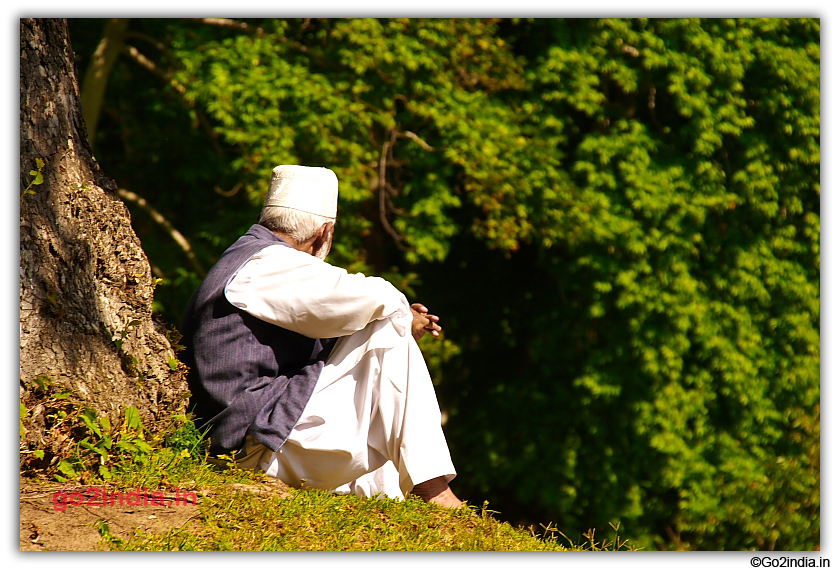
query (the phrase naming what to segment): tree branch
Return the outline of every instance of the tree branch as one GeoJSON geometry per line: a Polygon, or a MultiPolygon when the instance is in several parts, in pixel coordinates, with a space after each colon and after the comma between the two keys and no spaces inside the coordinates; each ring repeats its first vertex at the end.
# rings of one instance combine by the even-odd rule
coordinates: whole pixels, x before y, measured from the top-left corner
{"type": "Polygon", "coordinates": [[[142,40],[151,45],[161,52],[165,54],[169,54],[169,52],[164,44],[157,39],[144,33],[136,31],[128,31],[125,36],[126,40],[134,39],[138,39],[142,40]]]}
{"type": "Polygon", "coordinates": [[[387,158],[392,147],[396,139],[396,131],[389,129],[387,137],[383,145],[379,163],[379,202],[380,220],[384,228],[395,241],[396,245],[404,251],[408,249],[402,243],[404,238],[396,231],[387,219],[387,208],[386,203],[387,191],[386,172],[387,158]]]}
{"type": "Polygon", "coordinates": [[[219,186],[214,186],[214,191],[218,194],[224,197],[231,197],[238,193],[239,190],[244,186],[244,182],[239,182],[229,191],[222,190],[219,186]]]}
{"type": "Polygon", "coordinates": [[[256,35],[260,37],[264,35],[264,30],[259,27],[254,27],[244,22],[226,18],[189,18],[192,20],[205,24],[218,27],[242,31],[256,35]]]}
{"type": "Polygon", "coordinates": [[[120,197],[136,204],[148,213],[152,218],[156,222],[164,228],[185,253],[190,262],[193,267],[202,278],[207,274],[199,262],[196,255],[187,239],[159,212],[149,204],[145,199],[133,192],[122,188],[118,188],[117,193],[120,197]]]}
{"type": "Polygon", "coordinates": [[[133,60],[146,69],[159,77],[174,87],[182,96],[186,94],[186,88],[172,77],[172,74],[159,70],[155,63],[144,56],[138,49],[133,46],[127,46],[126,50],[128,54],[133,60]]]}
{"type": "Polygon", "coordinates": [[[132,46],[127,46],[126,51],[133,60],[144,68],[174,87],[177,92],[181,95],[181,99],[187,106],[195,112],[199,124],[206,132],[215,151],[220,157],[224,155],[224,150],[220,147],[214,132],[201,109],[195,106],[186,96],[186,87],[174,79],[172,72],[165,72],[160,70],[155,63],[146,57],[136,48],[132,46]]]}
{"type": "Polygon", "coordinates": [[[398,136],[412,139],[423,148],[428,151],[434,151],[435,149],[429,145],[414,133],[410,131],[405,131],[398,133],[397,132],[398,136]]]}

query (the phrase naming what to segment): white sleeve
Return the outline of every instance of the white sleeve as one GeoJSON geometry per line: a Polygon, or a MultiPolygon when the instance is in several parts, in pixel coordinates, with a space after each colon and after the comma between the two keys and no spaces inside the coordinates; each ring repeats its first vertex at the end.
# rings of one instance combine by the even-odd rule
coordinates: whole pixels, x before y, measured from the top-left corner
{"type": "Polygon", "coordinates": [[[225,289],[226,298],[235,306],[260,319],[312,338],[331,338],[349,335],[362,329],[374,320],[410,315],[410,307],[404,295],[384,279],[349,273],[345,270],[331,265],[309,254],[279,244],[266,247],[248,260],[231,279],[225,289]]]}

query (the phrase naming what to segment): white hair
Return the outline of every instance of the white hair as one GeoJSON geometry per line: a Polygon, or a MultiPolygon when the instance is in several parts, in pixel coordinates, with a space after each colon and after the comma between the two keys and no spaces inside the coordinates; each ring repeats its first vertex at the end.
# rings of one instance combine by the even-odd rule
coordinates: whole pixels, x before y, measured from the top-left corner
{"type": "Polygon", "coordinates": [[[271,231],[285,234],[298,243],[304,243],[310,239],[326,224],[334,221],[334,219],[282,206],[266,206],[262,211],[258,223],[271,231]]]}

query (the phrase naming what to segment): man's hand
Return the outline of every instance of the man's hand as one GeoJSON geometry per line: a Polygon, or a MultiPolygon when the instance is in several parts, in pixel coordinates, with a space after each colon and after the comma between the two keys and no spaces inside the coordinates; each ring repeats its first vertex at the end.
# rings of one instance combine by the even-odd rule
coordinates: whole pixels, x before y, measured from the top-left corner
{"type": "Polygon", "coordinates": [[[428,314],[428,309],[423,305],[419,303],[415,303],[410,306],[414,318],[412,326],[412,335],[418,342],[427,332],[431,333],[433,337],[438,337],[442,328],[437,324],[439,317],[434,315],[428,314]]]}

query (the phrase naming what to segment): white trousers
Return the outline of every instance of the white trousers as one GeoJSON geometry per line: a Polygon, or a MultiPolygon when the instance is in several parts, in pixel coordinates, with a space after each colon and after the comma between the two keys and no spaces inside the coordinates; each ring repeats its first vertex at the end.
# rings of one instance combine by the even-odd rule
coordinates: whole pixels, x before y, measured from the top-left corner
{"type": "Polygon", "coordinates": [[[277,452],[266,450],[260,458],[259,466],[267,475],[275,477],[294,487],[314,488],[364,496],[382,495],[402,499],[416,484],[441,476],[451,481],[456,474],[441,426],[441,414],[431,379],[420,349],[410,333],[410,316],[398,320],[386,319],[372,322],[363,330],[338,340],[318,380],[313,394],[288,439],[277,452]]]}

